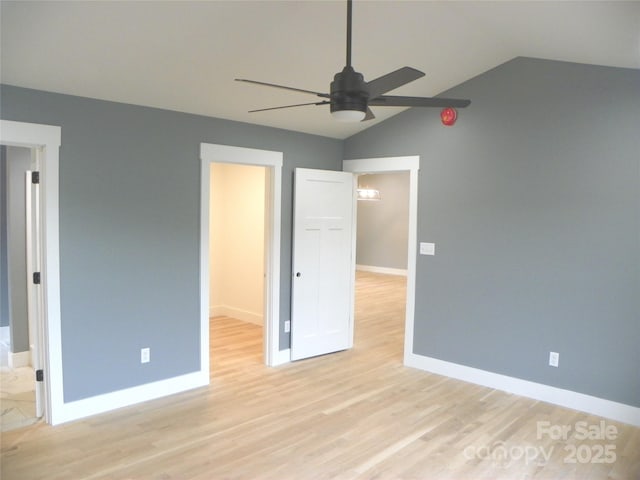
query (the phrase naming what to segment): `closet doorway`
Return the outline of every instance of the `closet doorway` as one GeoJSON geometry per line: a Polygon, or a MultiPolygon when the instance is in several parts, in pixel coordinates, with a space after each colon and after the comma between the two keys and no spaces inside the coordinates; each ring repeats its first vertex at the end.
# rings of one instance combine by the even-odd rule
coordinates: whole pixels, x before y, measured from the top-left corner
{"type": "MultiPolygon", "coordinates": [[[[237,343],[227,350],[217,347],[216,351],[228,351],[237,354],[245,348],[248,352],[256,352],[255,340],[245,345],[247,338],[260,338],[263,344],[265,320],[265,233],[267,177],[267,167],[260,166],[213,162],[210,169],[209,253],[210,299],[209,314],[211,325],[211,346],[218,346],[215,337],[225,338],[227,343],[237,343]],[[243,331],[253,332],[247,336],[242,335],[243,331]]],[[[258,355],[257,362],[263,361],[258,355]]]]}
{"type": "MultiPolygon", "coordinates": [[[[246,310],[249,319],[256,319],[251,313],[262,315],[263,362],[268,366],[275,366],[289,361],[289,349],[280,350],[280,251],[282,176],[283,153],[279,152],[216,144],[202,143],[200,147],[201,166],[200,269],[201,363],[203,372],[210,372],[210,316],[219,305],[216,290],[218,271],[212,272],[210,259],[211,253],[210,230],[212,203],[223,202],[215,196],[220,192],[212,191],[212,171],[216,164],[257,167],[263,179],[262,202],[263,227],[262,256],[263,260],[262,273],[262,312],[255,305],[251,308],[259,311],[236,306],[240,310],[246,310]]],[[[251,197],[244,186],[236,187],[235,194],[238,202],[243,202],[242,197],[251,197]]],[[[221,225],[211,232],[214,236],[225,230],[228,226],[222,221],[221,225]]],[[[237,213],[233,220],[243,223],[244,219],[237,213]]],[[[242,251],[241,256],[248,255],[248,251],[242,251]]]]}

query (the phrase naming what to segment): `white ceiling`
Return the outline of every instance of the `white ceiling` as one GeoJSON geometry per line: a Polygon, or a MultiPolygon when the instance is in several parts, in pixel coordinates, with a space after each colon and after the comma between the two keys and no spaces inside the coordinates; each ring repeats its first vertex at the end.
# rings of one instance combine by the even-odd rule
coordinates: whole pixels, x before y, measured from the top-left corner
{"type": "MultiPolygon", "coordinates": [[[[247,110],[314,101],[314,96],[234,82],[234,78],[246,78],[327,93],[332,76],[345,65],[346,1],[262,1],[28,2],[1,1],[1,81],[6,84],[193,113],[339,138],[347,137],[403,110],[398,108],[373,108],[377,120],[355,124],[334,123],[326,106],[313,106],[249,114],[247,110]]],[[[410,1],[354,1],[353,65],[368,81],[405,65],[422,70],[428,75],[389,94],[433,96],[519,55],[619,67],[640,68],[640,2],[410,1]]]]}

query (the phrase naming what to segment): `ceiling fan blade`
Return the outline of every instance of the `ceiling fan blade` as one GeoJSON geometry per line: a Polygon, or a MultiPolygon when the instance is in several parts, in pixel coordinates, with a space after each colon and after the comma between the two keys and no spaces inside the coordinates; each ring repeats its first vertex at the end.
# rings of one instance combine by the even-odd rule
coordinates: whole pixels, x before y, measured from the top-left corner
{"type": "Polygon", "coordinates": [[[267,108],[254,110],[249,111],[249,113],[252,113],[273,110],[282,109],[295,107],[313,105],[323,105],[331,103],[328,101],[322,101],[320,102],[314,102],[298,104],[274,107],[267,108]]]}
{"type": "Polygon", "coordinates": [[[370,98],[375,98],[387,92],[420,78],[425,75],[424,73],[411,67],[404,67],[373,80],[367,83],[369,88],[370,98]]]}
{"type": "Polygon", "coordinates": [[[412,107],[440,107],[444,108],[448,107],[461,108],[467,107],[472,101],[468,100],[433,97],[417,97],[395,96],[380,96],[369,100],[368,104],[371,106],[389,106],[412,107]]]}
{"type": "Polygon", "coordinates": [[[366,121],[371,120],[375,118],[375,116],[371,110],[370,108],[367,108],[365,117],[364,118],[362,121],[366,121]]]}
{"type": "Polygon", "coordinates": [[[266,86],[277,88],[304,93],[312,94],[324,98],[329,98],[329,94],[291,87],[274,84],[263,82],[245,79],[235,79],[236,81],[266,86]]]}

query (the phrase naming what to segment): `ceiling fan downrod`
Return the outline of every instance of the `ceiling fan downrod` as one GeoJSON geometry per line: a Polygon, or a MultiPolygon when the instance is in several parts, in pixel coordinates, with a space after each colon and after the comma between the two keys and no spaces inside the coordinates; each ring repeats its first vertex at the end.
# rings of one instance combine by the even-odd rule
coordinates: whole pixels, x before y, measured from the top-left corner
{"type": "Polygon", "coordinates": [[[346,57],[346,66],[351,68],[351,55],[352,33],[352,0],[347,0],[347,31],[346,36],[347,34],[346,57]]]}
{"type": "Polygon", "coordinates": [[[360,121],[364,119],[368,110],[369,89],[363,75],[353,69],[351,60],[352,54],[352,0],[347,0],[346,59],[346,64],[342,71],[335,74],[333,80],[330,85],[330,111],[334,119],[338,121],[349,122],[360,121]]]}

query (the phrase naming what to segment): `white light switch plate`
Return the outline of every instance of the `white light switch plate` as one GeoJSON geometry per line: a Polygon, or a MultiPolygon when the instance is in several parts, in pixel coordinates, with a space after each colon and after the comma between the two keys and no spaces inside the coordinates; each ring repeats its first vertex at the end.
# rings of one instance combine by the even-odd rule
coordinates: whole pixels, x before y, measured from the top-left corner
{"type": "Polygon", "coordinates": [[[149,363],[150,361],[150,348],[146,347],[148,348],[142,348],[140,352],[141,354],[141,363],[149,363]]]}
{"type": "Polygon", "coordinates": [[[423,255],[435,255],[435,244],[433,243],[420,242],[420,254],[423,255]]]}

